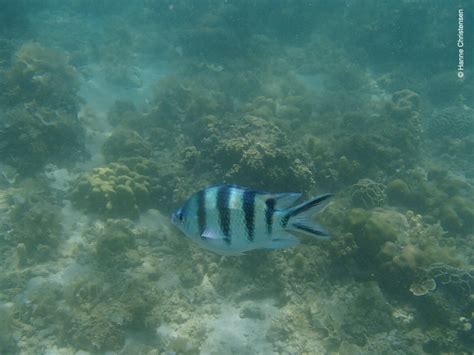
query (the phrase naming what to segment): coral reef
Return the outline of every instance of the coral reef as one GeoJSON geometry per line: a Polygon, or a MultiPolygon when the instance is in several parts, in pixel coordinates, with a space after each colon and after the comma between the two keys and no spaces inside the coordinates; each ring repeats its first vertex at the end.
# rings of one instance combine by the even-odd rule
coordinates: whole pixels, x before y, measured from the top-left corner
{"type": "Polygon", "coordinates": [[[370,179],[363,179],[354,184],[351,188],[351,198],[352,202],[355,207],[362,207],[368,209],[375,207],[379,207],[384,205],[386,200],[385,187],[383,184],[377,183],[370,179]]]}
{"type": "Polygon", "coordinates": [[[75,206],[89,213],[94,213],[106,217],[122,217],[137,218],[140,210],[146,209],[150,204],[150,198],[153,193],[153,182],[151,178],[140,174],[131,170],[125,165],[117,163],[112,163],[106,166],[94,169],[88,174],[79,178],[74,185],[71,191],[71,200],[75,206]]]}
{"type": "Polygon", "coordinates": [[[127,158],[121,158],[116,162],[95,169],[79,178],[71,185],[70,194],[74,206],[88,213],[97,214],[104,218],[120,218],[124,217],[134,219],[138,217],[139,213],[151,208],[169,209],[181,201],[193,191],[193,187],[188,180],[181,179],[177,180],[172,177],[183,169],[182,165],[167,159],[156,161],[140,157],[131,157],[127,158]]]}
{"type": "Polygon", "coordinates": [[[216,120],[207,126],[208,135],[201,153],[212,164],[211,168],[215,169],[216,175],[224,177],[228,181],[235,181],[244,185],[254,185],[256,181],[261,186],[277,191],[286,189],[291,185],[293,190],[306,191],[313,187],[312,168],[309,157],[304,154],[295,146],[290,144],[285,134],[275,125],[261,118],[253,116],[246,116],[237,122],[224,120],[216,120]]]}
{"type": "Polygon", "coordinates": [[[386,101],[382,107],[375,106],[375,112],[368,117],[361,116],[361,114],[353,114],[344,116],[341,128],[344,134],[337,137],[337,147],[336,156],[357,162],[366,177],[374,179],[383,171],[387,174],[394,173],[398,170],[413,166],[419,157],[422,136],[421,111],[419,95],[409,90],[401,90],[393,93],[392,98],[386,101]],[[356,123],[357,129],[351,129],[356,123]],[[351,122],[357,119],[357,123],[351,122]],[[369,130],[363,127],[371,127],[369,130]]]}
{"type": "Polygon", "coordinates": [[[378,285],[374,282],[365,282],[353,287],[343,286],[339,287],[332,293],[334,297],[326,298],[322,297],[307,300],[308,302],[310,317],[310,321],[314,326],[323,335],[324,339],[325,348],[335,351],[344,343],[353,344],[357,346],[366,346],[368,341],[368,337],[378,333],[384,333],[393,328],[394,323],[391,307],[378,285]],[[369,319],[377,319],[375,323],[368,320],[369,319]],[[354,326],[346,326],[354,321],[354,326]],[[365,315],[358,313],[360,312],[366,313],[365,315]],[[368,318],[367,314],[371,314],[368,318]]]}
{"type": "Polygon", "coordinates": [[[2,92],[0,101],[7,107],[0,132],[0,159],[18,169],[21,174],[32,175],[47,163],[65,163],[72,158],[77,159],[85,155],[84,138],[84,131],[77,117],[79,109],[80,100],[77,94],[79,87],[78,75],[73,67],[68,64],[67,56],[60,50],[43,47],[36,43],[27,43],[22,46],[15,55],[12,65],[5,73],[2,92]]]}
{"type": "Polygon", "coordinates": [[[56,206],[50,203],[42,196],[36,194],[31,196],[28,195],[24,196],[20,195],[15,197],[15,202],[8,215],[12,228],[8,236],[8,242],[15,244],[17,264],[20,267],[45,262],[55,255],[63,237],[62,235],[63,229],[61,223],[62,218],[60,209],[56,206]]]}
{"type": "Polygon", "coordinates": [[[7,354],[9,353],[14,354],[18,353],[19,350],[15,341],[13,331],[12,304],[6,304],[0,303],[0,352],[7,354]]]}
{"type": "Polygon", "coordinates": [[[65,53],[60,50],[52,48],[46,48],[35,42],[31,42],[23,45],[15,55],[11,68],[5,73],[6,87],[6,92],[2,93],[2,100],[11,105],[36,102],[53,110],[61,110],[67,113],[77,113],[80,101],[77,95],[79,84],[78,76],[74,68],[68,64],[68,59],[65,53]]]}
{"type": "Polygon", "coordinates": [[[142,157],[146,158],[150,157],[152,152],[151,145],[147,142],[135,131],[124,129],[118,129],[113,132],[111,136],[107,138],[102,147],[103,154],[107,162],[115,162],[121,158],[138,157],[142,157]]]}
{"type": "Polygon", "coordinates": [[[412,284],[409,289],[415,296],[422,296],[436,289],[436,283],[433,279],[427,278],[428,279],[423,279],[417,282],[412,284]]]}
{"type": "Polygon", "coordinates": [[[130,227],[130,224],[128,220],[108,220],[98,236],[96,243],[96,255],[97,261],[103,268],[107,268],[113,270],[123,270],[141,264],[140,258],[136,251],[136,236],[130,227]]]}
{"type": "Polygon", "coordinates": [[[409,155],[404,159],[409,161],[418,157],[420,144],[422,139],[422,124],[420,110],[421,112],[421,101],[418,94],[410,90],[405,90],[396,91],[392,96],[391,101],[387,103],[385,110],[388,117],[389,127],[384,128],[390,132],[390,143],[395,147],[401,150],[404,154],[409,155]]]}
{"type": "Polygon", "coordinates": [[[139,113],[133,102],[126,100],[116,100],[114,104],[107,114],[107,119],[110,124],[114,126],[123,126],[132,125],[134,121],[138,120],[140,117],[139,113]]]}
{"type": "Polygon", "coordinates": [[[474,288],[474,270],[468,270],[441,263],[436,263],[431,265],[426,269],[426,273],[435,283],[437,285],[448,288],[453,292],[465,296],[470,296],[474,288]]]}
{"type": "Polygon", "coordinates": [[[430,118],[427,124],[427,133],[434,139],[439,140],[445,137],[461,138],[474,133],[474,110],[465,106],[458,106],[460,105],[446,108],[434,113],[430,118]]]}
{"type": "Polygon", "coordinates": [[[355,241],[359,248],[358,251],[364,258],[375,258],[379,253],[387,242],[394,242],[398,240],[400,232],[400,228],[403,228],[403,218],[399,215],[390,211],[378,210],[368,211],[358,208],[354,208],[349,211],[346,222],[348,228],[354,235],[355,241]]]}
{"type": "Polygon", "coordinates": [[[210,84],[210,88],[205,88],[202,83],[197,83],[180,77],[168,76],[158,82],[153,98],[150,103],[149,107],[142,117],[134,126],[141,135],[146,138],[152,128],[159,128],[168,131],[180,132],[192,137],[199,137],[203,123],[200,121],[208,115],[216,115],[220,116],[227,112],[233,112],[233,105],[230,98],[217,90],[213,90],[214,87],[210,84]]]}
{"type": "Polygon", "coordinates": [[[389,204],[395,204],[410,205],[412,201],[411,200],[411,193],[410,188],[406,182],[402,179],[397,179],[390,181],[387,185],[387,196],[389,204]]]}
{"type": "Polygon", "coordinates": [[[439,216],[442,226],[448,230],[460,233],[468,233],[472,231],[474,227],[474,202],[466,197],[460,196],[455,196],[444,202],[444,203],[439,209],[439,216]]]}
{"type": "Polygon", "coordinates": [[[6,112],[4,128],[0,130],[0,138],[2,142],[0,146],[0,159],[10,165],[16,168],[21,175],[32,175],[47,163],[66,164],[72,159],[78,159],[85,156],[84,131],[77,118],[68,113],[54,110],[31,103],[16,107],[6,112]]]}

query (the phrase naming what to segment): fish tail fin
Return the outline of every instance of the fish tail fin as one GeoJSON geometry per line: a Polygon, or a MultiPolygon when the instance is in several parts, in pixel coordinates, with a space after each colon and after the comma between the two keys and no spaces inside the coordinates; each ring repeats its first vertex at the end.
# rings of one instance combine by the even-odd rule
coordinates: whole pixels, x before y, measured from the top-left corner
{"type": "Polygon", "coordinates": [[[317,212],[321,210],[325,205],[326,200],[332,196],[332,194],[328,193],[316,197],[301,204],[291,208],[284,212],[281,223],[284,228],[291,232],[297,232],[321,239],[329,239],[328,231],[320,225],[312,220],[312,216],[317,212]]]}

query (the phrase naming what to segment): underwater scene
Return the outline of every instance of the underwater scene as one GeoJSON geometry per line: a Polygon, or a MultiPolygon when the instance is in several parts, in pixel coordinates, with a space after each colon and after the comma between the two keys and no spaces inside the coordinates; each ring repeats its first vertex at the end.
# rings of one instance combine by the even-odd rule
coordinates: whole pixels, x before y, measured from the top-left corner
{"type": "Polygon", "coordinates": [[[64,355],[295,354],[470,354],[474,352],[474,85],[473,1],[431,0],[0,0],[0,354],[64,355]]]}

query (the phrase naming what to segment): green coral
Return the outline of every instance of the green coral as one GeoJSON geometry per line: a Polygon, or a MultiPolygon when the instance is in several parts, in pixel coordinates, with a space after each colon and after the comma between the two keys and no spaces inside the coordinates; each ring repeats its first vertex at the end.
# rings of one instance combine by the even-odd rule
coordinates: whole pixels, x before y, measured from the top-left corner
{"type": "Polygon", "coordinates": [[[96,247],[96,255],[97,261],[102,267],[111,269],[112,270],[121,270],[141,264],[141,261],[136,251],[136,236],[130,227],[130,224],[128,220],[108,220],[100,234],[97,236],[96,247]]]}
{"type": "Polygon", "coordinates": [[[31,103],[16,107],[7,111],[5,115],[6,121],[4,128],[0,132],[0,159],[14,167],[21,173],[31,175],[48,163],[64,164],[74,157],[78,158],[85,155],[84,136],[84,130],[77,119],[71,114],[31,103]]]}
{"type": "Polygon", "coordinates": [[[56,164],[69,162],[71,157],[78,158],[85,155],[84,137],[85,133],[77,116],[79,109],[80,100],[77,94],[79,87],[78,75],[73,67],[69,65],[66,55],[57,49],[42,48],[38,43],[27,43],[21,47],[15,56],[11,67],[5,72],[2,92],[0,99],[6,107],[5,118],[0,134],[0,159],[16,168],[23,174],[32,174],[49,162],[56,164]]]}
{"type": "Polygon", "coordinates": [[[132,124],[141,117],[135,106],[133,102],[126,100],[115,100],[114,104],[108,113],[107,118],[109,122],[114,126],[121,126],[134,125],[132,124]]]}
{"type": "Polygon", "coordinates": [[[255,182],[275,191],[287,189],[289,185],[294,189],[304,191],[310,189],[314,183],[312,176],[312,167],[309,157],[295,146],[290,144],[285,134],[275,125],[261,118],[253,116],[246,116],[238,121],[216,120],[208,125],[208,135],[201,153],[216,171],[216,175],[220,176],[229,181],[234,181],[244,185],[255,185],[255,182]]]}
{"type": "Polygon", "coordinates": [[[408,185],[404,180],[400,179],[394,179],[387,184],[387,196],[390,203],[406,205],[411,202],[411,193],[410,189],[408,185]]]}
{"type": "Polygon", "coordinates": [[[157,161],[140,157],[120,158],[117,162],[95,169],[77,179],[70,190],[71,200],[75,206],[89,213],[93,213],[105,218],[118,218],[125,217],[134,219],[138,217],[139,213],[150,208],[170,208],[180,202],[192,192],[192,187],[187,180],[175,178],[178,173],[185,174],[182,165],[173,159],[164,159],[157,161]]]}
{"type": "Polygon", "coordinates": [[[379,207],[384,205],[386,200],[385,186],[370,179],[363,179],[354,184],[351,188],[351,198],[353,205],[357,207],[361,207],[369,209],[375,207],[379,207]]]}
{"type": "Polygon", "coordinates": [[[57,109],[72,113],[78,112],[79,100],[77,94],[79,87],[78,75],[75,69],[68,63],[68,57],[61,50],[52,48],[46,48],[35,42],[30,42],[23,45],[15,55],[11,68],[5,74],[5,82],[6,92],[2,93],[4,102],[5,101],[10,105],[21,103],[36,102],[53,110],[57,109]]]}
{"type": "Polygon", "coordinates": [[[193,57],[202,57],[206,60],[211,61],[221,60],[226,57],[230,59],[241,55],[241,51],[246,50],[242,45],[242,36],[226,24],[214,13],[200,19],[200,23],[194,25],[192,30],[182,32],[179,41],[185,55],[193,57]]]}
{"type": "Polygon", "coordinates": [[[66,324],[71,330],[71,334],[67,334],[68,339],[71,344],[80,349],[85,349],[91,351],[118,350],[122,348],[125,343],[125,331],[122,325],[122,320],[120,310],[112,306],[101,306],[95,308],[93,313],[89,315],[84,315],[81,317],[75,317],[71,320],[72,324],[66,324]]]}
{"type": "Polygon", "coordinates": [[[309,315],[310,321],[313,325],[323,337],[323,341],[326,349],[332,349],[336,351],[342,343],[348,342],[348,343],[359,346],[365,346],[370,341],[369,336],[379,333],[383,334],[394,327],[394,320],[391,314],[392,310],[388,299],[384,294],[375,281],[369,281],[350,286],[346,285],[337,287],[331,293],[333,297],[313,297],[306,301],[309,303],[309,315]]]}
{"type": "Polygon", "coordinates": [[[7,354],[14,354],[18,353],[18,350],[13,331],[13,322],[12,311],[11,307],[4,304],[0,303],[0,352],[7,354]]]}
{"type": "Polygon", "coordinates": [[[112,134],[103,144],[102,149],[103,154],[107,162],[111,162],[119,160],[120,158],[137,157],[150,157],[152,153],[151,145],[136,132],[131,130],[123,129],[117,129],[112,134]]]}
{"type": "Polygon", "coordinates": [[[472,232],[474,225],[474,202],[471,200],[462,196],[454,196],[443,203],[443,204],[439,209],[439,216],[442,226],[448,230],[460,233],[467,233],[472,232]]]}
{"type": "Polygon", "coordinates": [[[434,139],[442,139],[447,136],[454,138],[461,138],[474,133],[474,110],[471,109],[465,106],[452,106],[454,107],[449,107],[434,113],[428,123],[427,132],[434,139]]]}
{"type": "Polygon", "coordinates": [[[344,116],[341,128],[343,135],[337,137],[337,155],[346,157],[350,160],[357,161],[367,177],[374,178],[379,171],[394,172],[408,166],[414,165],[418,158],[422,139],[422,130],[420,110],[420,98],[417,94],[409,90],[401,90],[394,93],[391,99],[386,102],[384,106],[368,117],[363,117],[361,113],[356,113],[344,116]],[[353,127],[357,124],[354,120],[358,121],[360,127],[354,131],[353,127]],[[369,129],[363,127],[371,127],[369,129]]]}
{"type": "Polygon", "coordinates": [[[423,241],[431,237],[435,231],[431,228],[420,226],[428,229],[417,232],[418,226],[407,223],[407,217],[397,212],[384,209],[373,209],[369,211],[360,208],[356,208],[349,211],[344,224],[344,230],[350,233],[353,237],[357,248],[353,254],[358,270],[356,274],[360,277],[364,275],[376,278],[383,289],[395,294],[399,294],[407,296],[410,285],[416,280],[423,267],[433,259],[438,260],[443,258],[442,249],[423,241]],[[418,232],[417,236],[411,235],[418,232]]]}
{"type": "Polygon", "coordinates": [[[75,206],[89,213],[95,213],[105,217],[122,217],[137,218],[140,211],[150,207],[150,188],[152,184],[151,178],[140,174],[130,169],[125,165],[117,163],[112,163],[107,166],[93,169],[90,173],[79,178],[74,185],[71,192],[71,200],[75,206]]]}
{"type": "Polygon", "coordinates": [[[150,102],[150,106],[139,121],[135,122],[133,126],[143,137],[147,137],[151,129],[157,127],[164,130],[172,132],[181,132],[191,137],[198,136],[202,131],[203,123],[200,121],[208,115],[222,115],[226,112],[233,112],[233,106],[229,97],[216,90],[210,90],[192,81],[178,77],[170,76],[159,81],[154,97],[150,102]]]}
{"type": "Polygon", "coordinates": [[[137,274],[125,276],[121,271],[127,266],[120,258],[127,259],[130,241],[124,244],[120,239],[127,239],[126,233],[131,238],[132,228],[123,221],[116,221],[105,226],[106,232],[99,233],[98,238],[109,242],[97,242],[105,247],[113,247],[112,240],[114,231],[122,235],[116,239],[121,245],[109,253],[105,250],[96,255],[99,266],[106,272],[97,272],[84,267],[80,268],[81,272],[76,274],[64,287],[64,297],[66,304],[58,308],[55,315],[57,323],[61,325],[58,335],[61,340],[79,349],[102,353],[107,351],[121,349],[124,344],[127,331],[151,331],[158,325],[150,319],[146,320],[152,308],[157,305],[159,298],[159,292],[146,279],[137,274]],[[109,262],[117,264],[115,270],[113,264],[104,265],[103,257],[109,262]]]}
{"type": "Polygon", "coordinates": [[[244,110],[248,115],[259,117],[270,120],[273,119],[280,120],[282,124],[288,125],[289,124],[294,124],[298,121],[301,123],[308,120],[311,116],[312,111],[312,107],[305,96],[299,95],[292,95],[290,96],[282,95],[274,97],[259,96],[252,101],[252,102],[245,105],[244,110]]]}
{"type": "Polygon", "coordinates": [[[15,244],[18,266],[23,266],[40,262],[45,262],[55,255],[60,244],[62,237],[61,213],[58,207],[46,201],[43,197],[35,195],[31,196],[17,196],[14,206],[9,213],[9,218],[11,222],[12,229],[8,239],[15,244]]]}
{"type": "Polygon", "coordinates": [[[442,263],[433,263],[425,270],[428,277],[429,277],[440,287],[449,289],[451,293],[456,294],[462,297],[469,297],[474,289],[474,269],[469,269],[450,265],[442,263]]]}
{"type": "Polygon", "coordinates": [[[28,323],[40,328],[45,328],[53,325],[54,329],[58,326],[57,321],[57,312],[58,304],[62,298],[62,288],[60,284],[41,277],[36,277],[31,279],[30,279],[24,291],[20,296],[20,302],[15,304],[15,316],[20,320],[28,323]]]}
{"type": "Polygon", "coordinates": [[[396,241],[398,236],[398,232],[390,213],[379,211],[368,212],[358,208],[350,209],[347,220],[349,229],[354,235],[356,243],[359,248],[359,252],[366,256],[375,257],[380,251],[385,243],[389,241],[396,241]]]}
{"type": "Polygon", "coordinates": [[[416,93],[410,90],[405,89],[395,92],[392,96],[392,100],[386,104],[385,111],[388,116],[387,122],[388,126],[383,129],[390,133],[389,137],[391,145],[399,149],[409,156],[405,159],[409,161],[418,156],[420,146],[422,139],[422,124],[420,112],[421,106],[420,96],[416,93]]]}

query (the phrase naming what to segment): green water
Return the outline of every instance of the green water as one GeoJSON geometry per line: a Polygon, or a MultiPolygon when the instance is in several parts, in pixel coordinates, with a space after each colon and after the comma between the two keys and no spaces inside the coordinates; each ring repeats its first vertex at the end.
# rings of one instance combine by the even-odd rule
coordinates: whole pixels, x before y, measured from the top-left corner
{"type": "Polygon", "coordinates": [[[474,349],[474,109],[472,2],[425,1],[153,0],[44,0],[0,0],[0,354],[377,354],[472,353],[474,349]],[[300,236],[302,243],[295,248],[251,251],[241,256],[221,256],[199,247],[170,223],[169,215],[193,193],[211,184],[236,184],[272,192],[301,192],[306,199],[328,191],[335,195],[325,209],[314,217],[331,233],[328,242],[300,236]]]}

